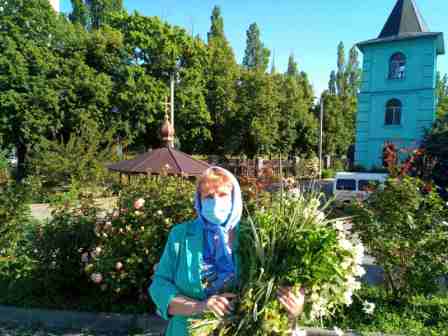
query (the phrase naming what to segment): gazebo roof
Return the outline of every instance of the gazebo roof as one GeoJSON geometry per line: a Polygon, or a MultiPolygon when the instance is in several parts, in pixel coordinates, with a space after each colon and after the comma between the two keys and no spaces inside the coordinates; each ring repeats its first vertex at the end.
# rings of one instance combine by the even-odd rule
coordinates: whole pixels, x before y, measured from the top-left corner
{"type": "Polygon", "coordinates": [[[109,165],[108,168],[110,170],[127,174],[158,174],[165,173],[171,175],[200,176],[210,165],[203,161],[197,160],[182,152],[170,147],[163,147],[140,155],[134,159],[118,162],[119,163],[109,165]]]}
{"type": "Polygon", "coordinates": [[[161,136],[165,144],[165,147],[150,151],[138,156],[135,159],[122,161],[108,166],[109,170],[127,174],[150,174],[157,175],[161,174],[193,176],[200,176],[210,165],[203,161],[197,160],[186,154],[173,148],[174,138],[174,129],[166,115],[164,124],[161,129],[161,136]]]}

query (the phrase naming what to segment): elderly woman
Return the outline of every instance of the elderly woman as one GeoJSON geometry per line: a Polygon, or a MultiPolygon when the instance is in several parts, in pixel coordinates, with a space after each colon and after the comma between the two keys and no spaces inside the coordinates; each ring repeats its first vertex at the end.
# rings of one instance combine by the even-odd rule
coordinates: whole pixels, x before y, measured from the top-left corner
{"type": "MultiPolygon", "coordinates": [[[[224,290],[235,284],[238,278],[238,258],[236,254],[238,226],[242,213],[242,198],[239,184],[236,178],[228,171],[218,167],[208,168],[199,181],[195,199],[195,207],[198,217],[191,221],[177,225],[171,231],[162,256],[149,290],[151,296],[157,307],[159,315],[170,321],[165,335],[172,336],[188,335],[188,317],[197,315],[210,310],[221,317],[232,311],[232,299],[237,296],[224,290]]],[[[296,297],[289,288],[282,288],[278,294],[279,300],[285,307],[291,317],[299,315],[303,308],[303,296],[296,297]]]]}

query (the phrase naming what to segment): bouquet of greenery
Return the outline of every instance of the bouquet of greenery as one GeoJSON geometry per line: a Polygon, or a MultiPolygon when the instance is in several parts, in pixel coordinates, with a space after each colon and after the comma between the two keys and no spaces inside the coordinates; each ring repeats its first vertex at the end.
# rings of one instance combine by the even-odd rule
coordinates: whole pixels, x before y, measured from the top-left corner
{"type": "Polygon", "coordinates": [[[258,210],[241,223],[240,232],[240,285],[235,291],[238,297],[233,314],[222,319],[210,314],[206,314],[190,322],[190,334],[194,336],[219,335],[290,335],[296,323],[306,324],[333,314],[340,307],[351,304],[353,292],[361,287],[357,278],[365,273],[360,265],[363,257],[364,249],[357,237],[348,238],[348,232],[344,229],[344,220],[327,220],[318,195],[304,196],[300,194],[284,197],[269,208],[258,210]],[[304,312],[297,321],[291,323],[286,312],[278,301],[276,293],[278,288],[289,285],[295,290],[305,289],[306,302],[304,312]]]}

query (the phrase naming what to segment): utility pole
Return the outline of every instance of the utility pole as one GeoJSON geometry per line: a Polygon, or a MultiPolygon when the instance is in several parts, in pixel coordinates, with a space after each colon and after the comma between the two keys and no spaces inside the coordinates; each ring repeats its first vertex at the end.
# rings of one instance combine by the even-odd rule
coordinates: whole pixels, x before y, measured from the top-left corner
{"type": "Polygon", "coordinates": [[[323,178],[322,177],[322,155],[323,135],[323,121],[324,105],[323,98],[321,95],[320,106],[320,125],[319,144],[319,179],[323,178]]]}
{"type": "Polygon", "coordinates": [[[171,112],[170,119],[172,127],[174,128],[174,90],[175,78],[175,74],[176,73],[172,72],[170,80],[170,87],[171,91],[170,104],[170,110],[171,112]]]}

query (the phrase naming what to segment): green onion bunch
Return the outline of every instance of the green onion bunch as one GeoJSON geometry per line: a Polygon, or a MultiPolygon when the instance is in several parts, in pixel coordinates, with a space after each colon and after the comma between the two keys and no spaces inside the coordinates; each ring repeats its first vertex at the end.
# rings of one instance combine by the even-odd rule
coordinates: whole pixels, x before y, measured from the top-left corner
{"type": "Polygon", "coordinates": [[[194,336],[228,335],[255,336],[262,335],[277,336],[290,335],[294,327],[311,323],[333,314],[342,306],[351,304],[353,293],[360,288],[359,277],[365,273],[361,266],[364,250],[357,236],[349,235],[344,220],[328,220],[323,212],[328,203],[322,205],[320,194],[297,194],[283,196],[268,209],[260,209],[251,214],[241,223],[238,254],[240,259],[240,278],[239,287],[233,290],[238,295],[233,313],[222,319],[208,313],[190,322],[190,334],[194,336]],[[285,286],[291,287],[298,293],[302,286],[305,290],[305,305],[303,314],[293,322],[277,298],[277,289],[285,286]]]}

